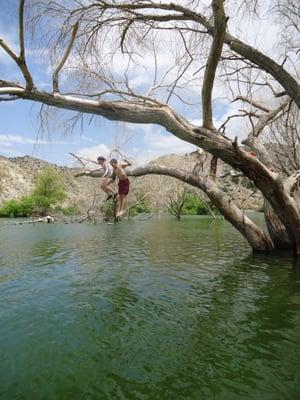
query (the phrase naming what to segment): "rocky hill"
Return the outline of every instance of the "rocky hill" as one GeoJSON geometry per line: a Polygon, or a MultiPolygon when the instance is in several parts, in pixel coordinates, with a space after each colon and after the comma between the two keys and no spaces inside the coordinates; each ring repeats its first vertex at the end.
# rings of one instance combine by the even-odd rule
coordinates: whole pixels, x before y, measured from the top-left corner
{"type": "Polygon", "coordinates": [[[78,172],[78,168],[71,168],[58,166],[49,162],[28,156],[10,158],[0,157],[0,206],[4,202],[11,199],[18,199],[31,193],[34,187],[35,178],[39,171],[46,167],[50,166],[56,169],[62,177],[64,181],[68,195],[67,199],[63,205],[64,207],[74,206],[83,211],[87,209],[91,206],[95,195],[100,201],[103,196],[99,183],[99,179],[91,179],[84,177],[74,178],[74,175],[78,172]]]}
{"type": "MultiPolygon", "coordinates": [[[[61,175],[65,183],[68,197],[63,206],[67,207],[72,206],[83,212],[104,200],[104,195],[100,188],[99,178],[93,178],[85,177],[75,178],[74,175],[81,169],[58,166],[39,159],[28,156],[21,157],[7,158],[0,155],[0,205],[7,200],[12,199],[18,199],[31,193],[34,187],[34,181],[37,174],[41,169],[47,166],[54,167],[61,175]]],[[[173,178],[161,176],[149,176],[151,175],[137,178],[131,178],[132,182],[132,191],[131,195],[132,199],[137,196],[146,196],[153,207],[160,209],[165,208],[168,198],[174,196],[182,190],[185,185],[173,178]]],[[[249,181],[242,177],[233,178],[230,173],[230,168],[223,163],[219,161],[218,172],[218,176],[228,174],[225,178],[217,180],[220,185],[230,198],[234,199],[239,206],[248,209],[260,209],[262,206],[262,199],[260,193],[256,191],[254,193],[249,181]]],[[[196,153],[182,155],[177,155],[173,154],[160,157],[151,163],[157,164],[176,167],[190,171],[193,167],[196,161],[196,153]]],[[[209,165],[209,158],[204,164],[204,171],[208,171],[209,165]]],[[[200,191],[193,188],[188,189],[195,191],[202,197],[204,196],[200,191]]]]}

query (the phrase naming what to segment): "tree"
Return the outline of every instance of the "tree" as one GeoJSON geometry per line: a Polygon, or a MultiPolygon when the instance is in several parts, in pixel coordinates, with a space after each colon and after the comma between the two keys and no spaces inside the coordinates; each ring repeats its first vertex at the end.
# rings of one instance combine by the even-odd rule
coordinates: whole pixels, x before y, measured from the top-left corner
{"type": "MultiPolygon", "coordinates": [[[[273,8],[278,16],[284,16],[285,32],[291,35],[282,42],[284,57],[277,61],[266,54],[229,33],[227,16],[223,0],[213,0],[211,8],[204,9],[196,2],[184,4],[137,1],[110,2],[99,0],[50,2],[46,1],[28,2],[28,9],[35,27],[45,25],[45,19],[55,21],[56,36],[49,45],[60,57],[53,69],[52,90],[46,92],[38,89],[26,63],[24,25],[24,0],[20,0],[19,23],[20,50],[18,55],[5,41],[0,40],[0,45],[14,61],[21,71],[25,84],[1,80],[0,95],[2,99],[27,99],[46,105],[133,123],[144,123],[160,125],[177,137],[200,147],[213,156],[212,179],[218,157],[249,178],[262,193],[278,217],[297,255],[300,256],[300,210],[296,195],[300,180],[300,170],[283,177],[261,142],[262,134],[271,122],[284,117],[289,111],[292,103],[299,108],[300,104],[300,88],[295,61],[297,51],[291,39],[293,29],[299,30],[298,16],[294,13],[290,17],[283,6],[284,0],[278,1],[273,8]],[[157,63],[155,36],[160,31],[166,32],[176,40],[175,53],[180,42],[184,51],[182,55],[176,54],[172,68],[164,72],[158,82],[158,69],[155,68],[153,84],[145,93],[139,93],[131,88],[127,67],[122,81],[111,73],[112,59],[105,58],[107,54],[127,54],[128,63],[133,63],[140,50],[152,49],[153,62],[157,63]],[[250,109],[244,108],[239,116],[249,119],[249,132],[242,148],[236,137],[233,141],[226,135],[228,122],[235,116],[230,116],[217,130],[213,118],[213,88],[221,81],[232,94],[233,100],[245,103],[250,109]],[[202,123],[195,124],[180,115],[170,103],[174,97],[184,100],[180,92],[201,80],[202,123]],[[273,96],[279,96],[275,105],[269,106],[256,100],[255,95],[260,87],[271,91],[273,96]],[[72,61],[73,79],[71,73],[68,88],[59,83],[59,77],[73,50],[75,56],[72,61]],[[197,82],[195,77],[200,70],[204,72],[197,82]],[[191,73],[191,66],[198,65],[198,70],[191,73]],[[112,37],[109,50],[105,52],[110,37],[112,37]],[[91,88],[98,86],[100,91],[94,93],[91,88]],[[166,75],[172,77],[166,82],[166,75]]],[[[156,167],[151,167],[144,169],[136,169],[134,174],[162,173],[175,177],[202,189],[227,219],[243,233],[255,250],[268,251],[277,245],[250,220],[245,223],[244,215],[220,190],[214,180],[195,172],[188,175],[181,171],[156,167]]],[[[262,5],[266,2],[250,1],[246,5],[262,5]]],[[[289,0],[286,7],[291,8],[295,3],[289,0]]]]}
{"type": "Polygon", "coordinates": [[[49,212],[50,207],[65,199],[66,198],[66,194],[64,182],[59,174],[55,169],[50,167],[46,167],[38,174],[36,179],[35,188],[32,194],[34,200],[35,208],[43,215],[49,212]]]}
{"type": "Polygon", "coordinates": [[[178,220],[181,219],[181,216],[183,208],[188,199],[188,194],[187,190],[184,188],[176,191],[173,195],[169,197],[167,204],[167,208],[170,213],[175,216],[178,220]]]}
{"type": "Polygon", "coordinates": [[[64,182],[58,172],[54,168],[46,167],[36,176],[35,188],[30,196],[26,196],[19,200],[10,200],[3,204],[3,205],[0,209],[0,216],[25,217],[33,214],[46,215],[50,212],[50,209],[58,203],[66,198],[66,194],[64,182]]]}
{"type": "Polygon", "coordinates": [[[212,211],[208,204],[201,199],[197,194],[192,192],[185,187],[179,186],[171,192],[167,201],[167,208],[169,212],[173,215],[179,220],[181,219],[181,215],[205,215],[209,214],[214,216],[212,211]]]}

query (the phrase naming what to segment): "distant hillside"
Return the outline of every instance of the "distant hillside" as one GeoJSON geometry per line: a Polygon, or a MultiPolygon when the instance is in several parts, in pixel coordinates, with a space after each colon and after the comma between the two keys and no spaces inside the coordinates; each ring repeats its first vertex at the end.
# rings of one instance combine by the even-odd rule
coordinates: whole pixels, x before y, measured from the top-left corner
{"type": "Polygon", "coordinates": [[[7,200],[20,198],[31,193],[34,187],[34,181],[36,176],[39,171],[47,166],[54,167],[61,175],[65,183],[68,197],[63,206],[67,207],[72,206],[77,206],[80,210],[84,211],[92,205],[94,194],[101,202],[103,195],[99,183],[99,179],[90,179],[85,177],[73,178],[78,169],[58,166],[49,162],[28,156],[10,158],[0,157],[0,205],[7,200]]]}
{"type": "MultiPolygon", "coordinates": [[[[217,176],[228,175],[224,178],[218,179],[218,183],[227,195],[236,202],[239,207],[247,209],[259,210],[262,209],[263,201],[261,194],[256,188],[251,186],[251,184],[247,178],[240,177],[234,178],[231,176],[232,168],[218,159],[218,165],[217,176]]],[[[164,208],[168,198],[172,197],[177,192],[181,190],[184,186],[190,190],[197,193],[202,199],[207,199],[205,194],[198,189],[186,185],[174,178],[162,176],[151,175],[138,178],[134,181],[134,188],[143,192],[148,192],[152,203],[157,208],[164,208]]],[[[191,172],[197,160],[196,152],[188,154],[182,155],[173,154],[161,156],[150,163],[153,164],[175,167],[191,172]]],[[[204,164],[204,174],[208,174],[210,166],[210,158],[209,156],[204,164]]]]}
{"type": "MultiPolygon", "coordinates": [[[[43,168],[47,166],[52,166],[60,173],[65,183],[68,194],[68,197],[63,206],[75,206],[83,212],[92,207],[94,199],[98,204],[104,200],[104,195],[100,188],[100,179],[86,177],[74,178],[74,175],[81,169],[77,168],[62,167],[30,156],[8,158],[0,156],[0,205],[7,200],[14,199],[19,199],[23,196],[30,194],[34,186],[34,180],[38,172],[43,168]]],[[[161,176],[149,176],[151,175],[137,178],[131,178],[132,182],[132,196],[137,194],[146,195],[153,208],[165,208],[168,198],[173,196],[183,188],[184,184],[173,178],[161,176]]],[[[248,181],[244,178],[232,178],[229,174],[226,178],[218,180],[220,185],[232,199],[234,199],[239,206],[249,209],[260,209],[262,206],[262,199],[259,192],[253,193],[248,181]]],[[[191,171],[196,161],[196,156],[194,152],[190,154],[182,155],[169,154],[158,158],[151,163],[158,164],[167,166],[171,166],[191,171]]],[[[230,172],[230,167],[219,161],[218,175],[230,172]]],[[[204,171],[208,172],[209,164],[209,159],[204,163],[204,171]]],[[[205,197],[200,191],[193,188],[188,188],[197,192],[201,196],[205,197]]]]}

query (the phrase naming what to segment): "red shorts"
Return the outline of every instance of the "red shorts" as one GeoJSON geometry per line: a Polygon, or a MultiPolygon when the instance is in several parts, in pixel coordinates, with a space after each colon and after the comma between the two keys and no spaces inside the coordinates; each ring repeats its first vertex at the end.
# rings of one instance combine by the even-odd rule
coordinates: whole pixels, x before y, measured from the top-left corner
{"type": "Polygon", "coordinates": [[[129,180],[127,179],[123,179],[125,180],[119,180],[119,194],[122,195],[127,195],[129,191],[129,180]]]}

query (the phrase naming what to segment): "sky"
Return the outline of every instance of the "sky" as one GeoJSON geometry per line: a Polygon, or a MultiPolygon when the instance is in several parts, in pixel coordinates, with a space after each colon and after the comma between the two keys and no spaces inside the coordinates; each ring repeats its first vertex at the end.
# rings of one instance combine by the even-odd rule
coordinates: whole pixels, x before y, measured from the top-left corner
{"type": "MultiPolygon", "coordinates": [[[[78,154],[90,159],[95,159],[100,155],[108,156],[116,146],[121,149],[122,154],[132,159],[138,164],[143,164],[163,154],[177,153],[182,154],[195,150],[195,146],[177,139],[159,126],[140,124],[131,124],[110,121],[100,117],[86,117],[83,124],[77,124],[72,132],[68,132],[64,123],[66,117],[71,118],[75,113],[65,112],[63,119],[60,112],[52,117],[52,125],[49,132],[41,130],[39,115],[41,105],[24,100],[18,100],[7,102],[0,102],[0,155],[7,157],[12,157],[28,155],[46,160],[61,165],[69,165],[74,161],[69,152],[78,154]]],[[[40,89],[45,90],[50,90],[49,81],[52,71],[49,54],[46,49],[33,51],[27,48],[28,65],[32,74],[40,89]]],[[[16,51],[18,47],[17,12],[17,1],[0,0],[1,9],[5,11],[0,14],[0,37],[4,38],[16,51]]],[[[215,89],[214,114],[216,126],[220,125],[227,116],[236,112],[239,106],[235,103],[231,104],[220,95],[222,90],[217,84],[215,89]]],[[[0,79],[23,81],[22,77],[11,59],[0,48],[0,79]]],[[[184,106],[174,99],[173,104],[176,109],[193,123],[201,123],[201,106],[184,106]]],[[[132,79],[132,83],[139,89],[145,88],[153,67],[151,59],[143,71],[135,70],[135,74],[132,79]]],[[[270,49],[277,27],[269,27],[260,44],[270,49]]],[[[232,120],[231,136],[243,137],[244,126],[237,120],[232,120]]],[[[162,68],[167,68],[168,57],[164,51],[158,54],[161,59],[162,68]]],[[[247,40],[256,40],[253,30],[246,30],[247,40]]],[[[239,30],[238,26],[231,26],[232,30],[239,30]]],[[[195,87],[195,92],[199,93],[200,89],[195,87]]],[[[267,19],[263,22],[268,23],[267,19]]]]}

